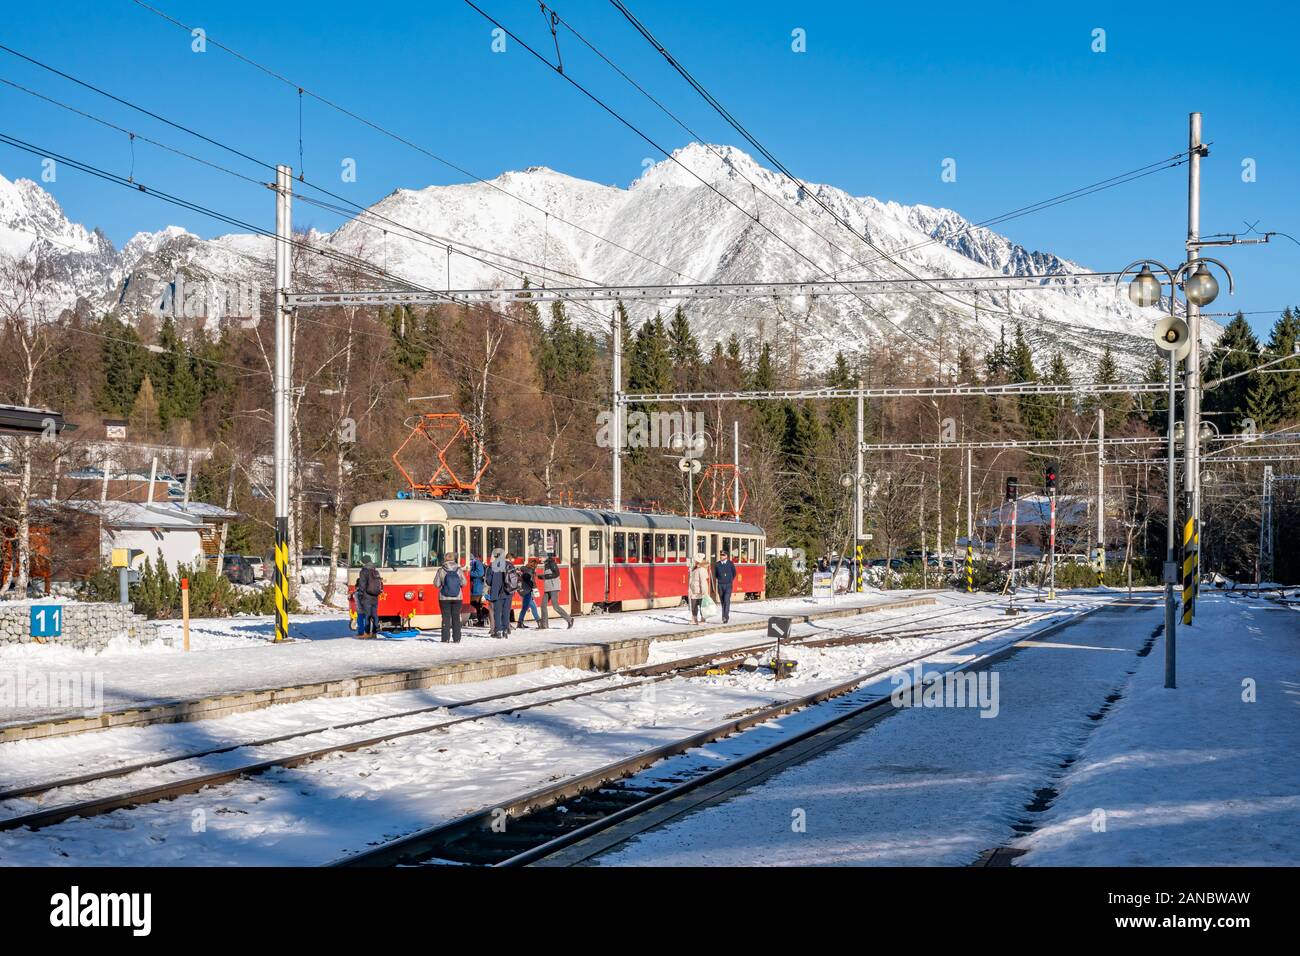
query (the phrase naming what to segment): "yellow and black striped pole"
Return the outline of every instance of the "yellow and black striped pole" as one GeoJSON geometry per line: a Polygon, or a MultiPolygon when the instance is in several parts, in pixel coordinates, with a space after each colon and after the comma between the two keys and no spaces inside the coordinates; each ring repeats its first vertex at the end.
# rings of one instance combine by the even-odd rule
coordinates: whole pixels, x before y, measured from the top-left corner
{"type": "Polygon", "coordinates": [[[274,556],[275,641],[283,641],[288,639],[287,614],[289,591],[287,517],[278,517],[276,521],[276,536],[274,556]]]}
{"type": "Polygon", "coordinates": [[[856,547],[856,591],[860,593],[864,591],[864,573],[863,569],[864,561],[864,549],[862,544],[858,543],[856,547]]]}
{"type": "Polygon", "coordinates": [[[1098,588],[1104,586],[1105,568],[1105,549],[1099,545],[1095,553],[1095,568],[1098,588]]]}
{"type": "Polygon", "coordinates": [[[1191,625],[1194,619],[1198,576],[1199,550],[1199,538],[1194,517],[1189,517],[1185,524],[1183,539],[1182,595],[1183,605],[1183,614],[1182,621],[1184,625],[1191,625]]]}
{"type": "Polygon", "coordinates": [[[966,576],[966,589],[967,593],[973,593],[973,548],[968,539],[966,546],[965,568],[966,576]]]}

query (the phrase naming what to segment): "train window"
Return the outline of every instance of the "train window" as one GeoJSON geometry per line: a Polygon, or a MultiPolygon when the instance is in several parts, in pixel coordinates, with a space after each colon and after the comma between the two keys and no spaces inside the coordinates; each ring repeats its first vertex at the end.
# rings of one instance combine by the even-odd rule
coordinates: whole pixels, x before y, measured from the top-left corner
{"type": "Polygon", "coordinates": [[[707,558],[708,554],[705,535],[698,535],[696,542],[696,554],[703,555],[707,558]]]}
{"type": "Polygon", "coordinates": [[[436,567],[442,564],[447,555],[446,528],[441,525],[431,525],[426,528],[428,550],[427,555],[427,566],[436,567]]]}
{"type": "Polygon", "coordinates": [[[453,530],[453,538],[452,551],[457,560],[464,564],[466,558],[466,531],[465,527],[461,525],[456,525],[453,530]]]}
{"type": "Polygon", "coordinates": [[[471,554],[483,561],[487,556],[483,547],[483,529],[480,527],[472,527],[470,530],[470,542],[469,549],[471,554]]]}
{"type": "Polygon", "coordinates": [[[486,529],[487,541],[487,554],[483,557],[490,558],[493,551],[505,548],[505,532],[504,528],[498,527],[490,527],[486,529]]]}
{"type": "Polygon", "coordinates": [[[641,560],[646,563],[651,562],[653,553],[653,544],[654,534],[647,532],[641,534],[642,541],[641,560]]]}
{"type": "MultiPolygon", "coordinates": [[[[563,538],[561,529],[547,529],[545,532],[545,547],[546,551],[552,551],[557,561],[563,559],[563,551],[562,546],[563,538]]],[[[545,557],[545,553],[541,556],[545,557]]]]}
{"type": "Polygon", "coordinates": [[[709,537],[710,545],[709,550],[710,560],[716,562],[719,556],[718,544],[719,536],[716,534],[710,534],[709,537]]]}
{"type": "Polygon", "coordinates": [[[351,529],[350,566],[355,568],[361,566],[366,559],[378,564],[382,562],[383,525],[353,525],[351,529]]]}
{"type": "Polygon", "coordinates": [[[680,536],[675,533],[671,533],[667,535],[667,555],[670,560],[675,561],[681,556],[679,544],[680,536]]]}
{"type": "Polygon", "coordinates": [[[614,532],[613,555],[614,562],[623,562],[626,558],[626,534],[623,532],[614,532]]]}
{"type": "Polygon", "coordinates": [[[382,566],[390,568],[414,568],[424,566],[425,556],[425,527],[420,525],[385,525],[384,530],[384,553],[382,566]]]}
{"type": "Polygon", "coordinates": [[[640,561],[639,535],[635,533],[627,533],[628,544],[627,559],[629,563],[636,563],[640,561]]]}
{"type": "Polygon", "coordinates": [[[515,558],[521,559],[525,557],[525,531],[521,528],[508,528],[508,541],[507,552],[515,558]]]}
{"type": "Polygon", "coordinates": [[[749,541],[745,538],[737,538],[736,543],[738,554],[735,558],[742,563],[747,563],[749,559],[749,541]]]}
{"type": "Polygon", "coordinates": [[[543,558],[545,545],[543,529],[527,529],[527,540],[528,544],[527,555],[529,557],[543,558]]]}
{"type": "Polygon", "coordinates": [[[667,548],[665,535],[661,533],[654,535],[654,547],[655,545],[654,556],[655,560],[662,561],[667,557],[667,548]]]}
{"type": "Polygon", "coordinates": [[[588,537],[588,560],[598,563],[603,563],[602,547],[603,541],[603,534],[599,531],[590,531],[588,537]]]}

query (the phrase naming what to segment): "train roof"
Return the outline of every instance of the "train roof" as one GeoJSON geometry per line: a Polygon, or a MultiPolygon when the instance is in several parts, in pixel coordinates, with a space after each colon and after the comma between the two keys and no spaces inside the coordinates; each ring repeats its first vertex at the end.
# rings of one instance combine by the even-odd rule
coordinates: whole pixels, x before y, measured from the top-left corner
{"type": "MultiPolygon", "coordinates": [[[[468,520],[509,521],[528,523],[565,523],[652,530],[689,530],[690,524],[685,516],[568,507],[418,498],[373,501],[354,507],[350,517],[352,524],[376,520],[435,520],[460,518],[468,520]]],[[[765,532],[758,526],[744,522],[697,518],[693,521],[696,531],[763,536],[765,532]]]]}

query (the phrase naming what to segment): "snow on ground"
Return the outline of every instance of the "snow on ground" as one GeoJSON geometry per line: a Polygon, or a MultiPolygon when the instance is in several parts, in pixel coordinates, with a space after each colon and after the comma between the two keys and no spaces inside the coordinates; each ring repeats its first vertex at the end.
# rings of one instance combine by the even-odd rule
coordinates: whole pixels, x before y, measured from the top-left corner
{"type": "Polygon", "coordinates": [[[1060,785],[1060,796],[1043,816],[1040,828],[1016,845],[1029,849],[1019,865],[1157,866],[1294,865],[1300,862],[1300,626],[1292,610],[1263,599],[1202,594],[1194,627],[1177,629],[1177,690],[1164,689],[1162,647],[1145,660],[1124,697],[1102,723],[1060,785]]]}
{"type": "Polygon", "coordinates": [[[1087,719],[1140,661],[1136,655],[1163,617],[1151,596],[1134,596],[1135,607],[1107,607],[1041,642],[1030,643],[989,671],[998,678],[997,716],[985,718],[976,707],[907,708],[825,754],[775,775],[751,790],[643,834],[598,859],[599,865],[960,865],[972,863],[982,851],[1009,842],[1035,792],[1080,745],[1096,722],[1087,719]]]}
{"type": "MultiPolygon", "coordinates": [[[[22,672],[23,679],[62,670],[93,671],[103,682],[103,708],[107,710],[251,690],[273,688],[551,648],[687,632],[694,628],[685,608],[576,617],[575,627],[514,632],[508,640],[489,639],[480,628],[466,628],[462,644],[441,644],[435,631],[416,639],[356,640],[346,615],[290,615],[290,644],[274,645],[272,620],[264,615],[191,620],[191,652],[182,652],[180,622],[164,623],[163,632],[173,638],[173,649],[157,643],[143,647],[121,648],[99,655],[52,645],[13,645],[0,649],[0,671],[22,672]]],[[[768,614],[801,614],[820,608],[865,606],[889,601],[915,592],[875,592],[836,599],[793,598],[760,602],[743,602],[733,607],[732,624],[750,621],[765,629],[768,614]]],[[[83,714],[83,708],[50,707],[41,702],[25,707],[21,701],[0,710],[0,725],[83,714]]]]}
{"type": "MultiPolygon", "coordinates": [[[[957,631],[870,645],[790,651],[802,662],[793,679],[776,683],[761,673],[663,681],[402,738],[362,752],[338,755],[291,770],[279,770],[170,801],[26,832],[0,832],[0,862],[15,864],[265,865],[321,863],[362,846],[489,807],[541,785],[681,737],[757,706],[804,695],[862,672],[890,666],[921,653],[936,653],[972,634],[957,631]]],[[[394,700],[348,699],[294,704],[291,720],[277,709],[194,725],[166,725],[133,732],[134,755],[161,749],[172,752],[250,730],[260,714],[269,727],[312,725],[312,717],[394,705],[394,700]]],[[[64,775],[67,767],[121,760],[117,748],[97,751],[89,739],[122,733],[107,731],[80,739],[2,745],[0,757],[13,752],[12,771],[26,779],[64,775]]],[[[300,739],[145,771],[101,786],[112,792],[305,749],[300,739]]],[[[314,742],[350,739],[439,719],[437,713],[386,721],[348,739],[355,731],[326,731],[309,739],[314,742]]],[[[85,787],[43,797],[43,806],[84,798],[85,787]]],[[[1087,603],[1063,599],[1053,611],[1074,614],[1087,603]]],[[[1022,629],[1042,626],[1040,617],[1013,620],[1022,629]]],[[[477,697],[485,684],[453,689],[477,697]]],[[[473,712],[499,709],[505,702],[475,705],[473,712]]],[[[24,811],[23,801],[12,801],[5,815],[24,811]]],[[[452,692],[453,688],[414,694],[415,699],[452,692]]],[[[984,608],[985,620],[998,619],[998,608],[984,608]]],[[[1004,634],[998,639],[1004,644],[1017,638],[1004,634]]],[[[914,608],[917,617],[935,608],[914,608]]],[[[688,645],[682,655],[700,652],[688,645]]]]}

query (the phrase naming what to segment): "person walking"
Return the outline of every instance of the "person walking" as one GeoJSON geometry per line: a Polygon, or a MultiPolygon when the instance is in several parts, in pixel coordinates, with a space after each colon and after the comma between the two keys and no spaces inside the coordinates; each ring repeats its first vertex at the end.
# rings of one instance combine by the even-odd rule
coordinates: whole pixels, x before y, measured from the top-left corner
{"type": "Polygon", "coordinates": [[[703,553],[696,553],[694,563],[688,577],[688,600],[693,622],[698,625],[704,623],[701,611],[701,606],[704,598],[710,595],[712,588],[712,579],[708,565],[707,556],[703,553]]]}
{"type": "Polygon", "coordinates": [[[713,575],[716,586],[717,596],[722,614],[722,624],[729,622],[730,603],[736,576],[736,568],[729,555],[728,550],[723,550],[714,568],[713,575]]]}
{"type": "Polygon", "coordinates": [[[476,554],[471,554],[469,566],[469,574],[471,585],[470,601],[472,610],[472,619],[477,626],[482,627],[486,625],[489,614],[484,602],[485,580],[487,573],[487,568],[476,554]]]}
{"type": "Polygon", "coordinates": [[[516,571],[507,560],[503,549],[497,548],[492,553],[491,563],[487,576],[487,595],[491,604],[492,624],[491,637],[504,638],[509,636],[510,616],[510,606],[513,594],[508,579],[516,571]]]}
{"type": "Polygon", "coordinates": [[[571,629],[575,625],[572,616],[561,606],[559,598],[561,586],[561,572],[553,550],[549,550],[547,554],[546,560],[540,575],[543,582],[542,621],[540,626],[544,629],[549,629],[549,606],[554,605],[555,609],[567,623],[567,628],[571,629]]]}
{"type": "Polygon", "coordinates": [[[459,563],[456,555],[449,553],[435,575],[434,586],[438,594],[441,623],[441,641],[459,643],[461,639],[461,615],[466,574],[459,563]]]}
{"type": "Polygon", "coordinates": [[[376,568],[372,559],[366,556],[354,590],[354,597],[357,613],[358,636],[364,638],[374,638],[378,630],[378,600],[383,591],[383,581],[376,568]]]}
{"type": "Polygon", "coordinates": [[[540,629],[542,621],[534,598],[534,594],[537,584],[537,573],[538,561],[535,557],[529,559],[527,563],[519,569],[520,579],[519,592],[521,596],[521,604],[518,614],[517,629],[527,629],[526,620],[527,613],[531,610],[535,622],[540,629]]]}

